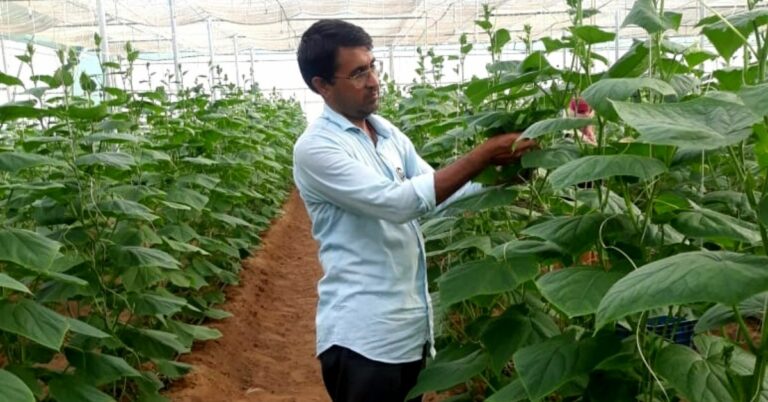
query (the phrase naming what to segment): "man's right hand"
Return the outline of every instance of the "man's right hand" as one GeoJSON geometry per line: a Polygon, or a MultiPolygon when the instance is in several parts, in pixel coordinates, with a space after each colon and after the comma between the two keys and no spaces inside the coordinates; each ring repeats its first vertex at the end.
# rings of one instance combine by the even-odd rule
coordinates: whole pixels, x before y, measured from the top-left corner
{"type": "Polygon", "coordinates": [[[485,141],[480,147],[487,156],[490,163],[496,165],[506,165],[514,162],[518,160],[526,153],[538,147],[538,143],[534,140],[528,139],[520,139],[521,133],[509,133],[494,136],[485,141]]]}

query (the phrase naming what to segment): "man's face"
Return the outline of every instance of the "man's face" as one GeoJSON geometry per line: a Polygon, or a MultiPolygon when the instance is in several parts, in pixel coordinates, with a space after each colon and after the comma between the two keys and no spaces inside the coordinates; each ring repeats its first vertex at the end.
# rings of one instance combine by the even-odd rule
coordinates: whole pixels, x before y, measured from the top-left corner
{"type": "Polygon", "coordinates": [[[351,120],[361,120],[367,117],[378,109],[379,101],[379,79],[377,73],[376,61],[371,51],[364,47],[341,47],[337,55],[337,67],[333,84],[324,84],[321,93],[332,108],[351,120]]]}

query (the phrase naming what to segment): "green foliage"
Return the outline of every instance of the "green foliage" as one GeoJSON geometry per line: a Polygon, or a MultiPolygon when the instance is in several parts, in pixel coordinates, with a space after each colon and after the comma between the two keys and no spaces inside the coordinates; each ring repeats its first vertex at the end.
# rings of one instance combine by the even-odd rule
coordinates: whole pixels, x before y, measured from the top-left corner
{"type": "MultiPolygon", "coordinates": [[[[81,73],[76,80],[89,97],[74,97],[76,53],[63,51],[58,53],[62,64],[53,75],[32,78],[64,92],[62,97],[43,97],[43,92],[29,94],[37,99],[0,106],[2,138],[0,162],[0,367],[0,401],[54,400],[59,401],[161,400],[162,382],[190,371],[188,366],[172,361],[191,349],[193,342],[215,339],[221,335],[218,331],[199,324],[205,319],[221,319],[230,315],[216,308],[222,285],[236,283],[242,254],[258,244],[260,232],[265,229],[287,195],[291,180],[291,147],[306,122],[296,102],[267,97],[257,92],[243,92],[229,85],[216,83],[216,101],[199,86],[189,87],[170,97],[163,86],[143,93],[129,88],[100,87],[91,77],[81,73]]],[[[132,83],[131,69],[103,65],[132,83]]],[[[21,86],[19,79],[1,73],[0,84],[21,86]]],[[[128,46],[128,63],[137,62],[138,52],[128,46]]],[[[19,59],[31,64],[34,47],[19,59]]]]}

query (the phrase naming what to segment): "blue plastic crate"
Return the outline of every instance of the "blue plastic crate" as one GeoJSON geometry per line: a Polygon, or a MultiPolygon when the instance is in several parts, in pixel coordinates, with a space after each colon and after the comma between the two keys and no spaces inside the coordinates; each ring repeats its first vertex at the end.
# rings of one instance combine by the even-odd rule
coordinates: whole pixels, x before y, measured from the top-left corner
{"type": "MultiPolygon", "coordinates": [[[[698,320],[688,320],[679,317],[660,316],[649,318],[646,323],[646,330],[653,333],[661,336],[677,344],[691,346],[694,333],[694,327],[698,320]]],[[[616,334],[621,338],[625,338],[633,334],[630,330],[621,325],[616,325],[616,334]]]]}

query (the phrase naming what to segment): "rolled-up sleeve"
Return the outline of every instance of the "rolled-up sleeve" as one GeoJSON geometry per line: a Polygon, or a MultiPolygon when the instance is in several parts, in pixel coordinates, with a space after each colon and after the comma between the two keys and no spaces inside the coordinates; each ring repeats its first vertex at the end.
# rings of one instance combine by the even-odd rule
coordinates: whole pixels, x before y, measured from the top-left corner
{"type": "Polygon", "coordinates": [[[405,223],[435,209],[434,172],[426,172],[412,177],[402,182],[393,181],[361,162],[352,157],[339,145],[329,141],[308,139],[297,143],[294,149],[294,174],[297,186],[306,196],[326,200],[341,208],[357,214],[369,216],[398,223],[405,223]]]}

